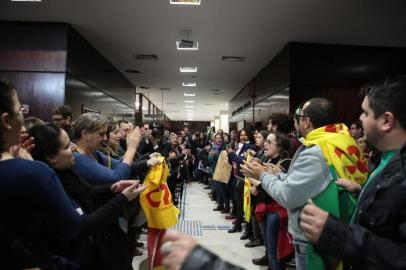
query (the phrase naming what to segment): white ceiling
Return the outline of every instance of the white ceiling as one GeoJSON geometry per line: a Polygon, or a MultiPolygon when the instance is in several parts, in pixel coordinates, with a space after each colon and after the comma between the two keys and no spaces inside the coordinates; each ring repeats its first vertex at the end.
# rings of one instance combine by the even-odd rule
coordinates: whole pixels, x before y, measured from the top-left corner
{"type": "Polygon", "coordinates": [[[169,5],[169,0],[44,0],[40,3],[12,2],[8,0],[0,0],[0,19],[7,20],[42,21],[68,22],[78,31],[130,80],[137,86],[149,86],[150,90],[136,89],[146,93],[155,104],[161,107],[161,92],[158,88],[172,88],[164,93],[164,110],[172,120],[186,120],[183,92],[196,93],[194,120],[212,120],[221,110],[228,110],[228,101],[290,41],[344,44],[388,46],[406,46],[406,1],[402,0],[265,0],[203,0],[200,6],[169,5]],[[199,42],[199,51],[176,51],[175,41],[186,37],[185,30],[190,30],[189,38],[199,42]],[[133,59],[132,54],[158,54],[159,61],[137,61],[133,59]],[[192,78],[192,74],[180,74],[179,66],[198,66],[197,78],[192,78]],[[247,61],[241,63],[220,61],[221,56],[245,56],[247,61]],[[189,90],[181,86],[182,81],[197,81],[197,87],[189,90]],[[142,74],[126,74],[125,69],[139,69],[142,74]],[[215,96],[210,89],[221,89],[220,95],[215,96]]]}

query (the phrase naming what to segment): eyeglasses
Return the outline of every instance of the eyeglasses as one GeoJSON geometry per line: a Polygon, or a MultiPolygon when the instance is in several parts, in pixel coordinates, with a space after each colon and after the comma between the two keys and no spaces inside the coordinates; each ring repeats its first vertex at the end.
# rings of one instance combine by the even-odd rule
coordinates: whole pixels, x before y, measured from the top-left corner
{"type": "Polygon", "coordinates": [[[25,104],[22,104],[20,109],[19,112],[23,114],[28,114],[29,112],[29,105],[25,104]]]}
{"type": "Polygon", "coordinates": [[[301,114],[295,114],[294,116],[297,121],[301,120],[299,119],[305,117],[305,115],[301,114]]]}

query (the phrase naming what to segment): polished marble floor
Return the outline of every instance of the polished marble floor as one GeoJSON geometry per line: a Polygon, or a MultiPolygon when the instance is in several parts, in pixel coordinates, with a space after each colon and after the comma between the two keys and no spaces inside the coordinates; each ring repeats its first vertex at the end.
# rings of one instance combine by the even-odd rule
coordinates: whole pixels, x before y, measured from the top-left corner
{"type": "MultiPolygon", "coordinates": [[[[263,246],[252,248],[247,248],[243,246],[248,240],[243,241],[239,239],[242,233],[229,234],[226,230],[232,226],[231,221],[225,219],[225,215],[211,209],[216,207],[215,202],[211,201],[208,195],[209,190],[205,189],[203,185],[198,183],[193,182],[187,186],[183,216],[185,224],[176,228],[193,235],[198,242],[224,259],[240,266],[248,270],[267,269],[266,267],[253,265],[250,259],[260,257],[264,255],[265,249],[263,246]]],[[[140,269],[141,262],[145,260],[147,256],[146,248],[140,249],[145,253],[141,256],[135,257],[133,261],[133,266],[135,270],[140,269]]],[[[143,234],[141,240],[145,240],[146,236],[143,234]]]]}

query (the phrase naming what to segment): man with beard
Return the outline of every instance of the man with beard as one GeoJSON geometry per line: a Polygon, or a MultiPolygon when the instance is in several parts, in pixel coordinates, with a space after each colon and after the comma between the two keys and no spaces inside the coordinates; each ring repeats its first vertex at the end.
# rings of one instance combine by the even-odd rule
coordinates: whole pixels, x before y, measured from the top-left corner
{"type": "Polygon", "coordinates": [[[369,178],[363,187],[355,183],[341,179],[336,182],[358,197],[358,203],[349,225],[310,203],[302,211],[300,224],[305,236],[315,247],[319,252],[331,255],[342,260],[347,269],[406,269],[406,145],[406,112],[404,105],[406,98],[406,76],[392,76],[364,89],[366,95],[362,104],[363,112],[360,117],[363,126],[366,139],[382,153],[375,159],[369,173],[369,178]]]}

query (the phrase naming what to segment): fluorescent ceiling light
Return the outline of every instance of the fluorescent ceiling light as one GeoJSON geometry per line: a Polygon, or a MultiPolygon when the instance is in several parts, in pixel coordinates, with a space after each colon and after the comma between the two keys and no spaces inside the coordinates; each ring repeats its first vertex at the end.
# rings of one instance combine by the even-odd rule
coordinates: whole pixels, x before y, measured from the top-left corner
{"type": "Polygon", "coordinates": [[[191,110],[185,110],[186,113],[193,113],[195,111],[191,110]]]}
{"type": "Polygon", "coordinates": [[[184,93],[184,96],[189,97],[195,97],[196,94],[194,93],[184,93]]]}
{"type": "Polygon", "coordinates": [[[176,44],[177,50],[197,50],[199,49],[199,45],[198,41],[193,41],[193,42],[192,46],[188,47],[190,46],[182,46],[181,42],[183,41],[176,41],[176,44]]]}
{"type": "Polygon", "coordinates": [[[179,5],[200,5],[201,1],[202,0],[170,0],[170,4],[179,5]]]}
{"type": "Polygon", "coordinates": [[[186,105],[185,108],[194,108],[194,106],[188,105],[186,105]]]}
{"type": "Polygon", "coordinates": [[[185,73],[192,73],[197,72],[197,67],[180,67],[180,72],[185,73]]]}
{"type": "Polygon", "coordinates": [[[194,87],[198,84],[195,82],[182,82],[182,86],[185,87],[194,87]]]}
{"type": "Polygon", "coordinates": [[[193,100],[186,100],[183,102],[188,103],[195,103],[195,101],[193,100]]]}

